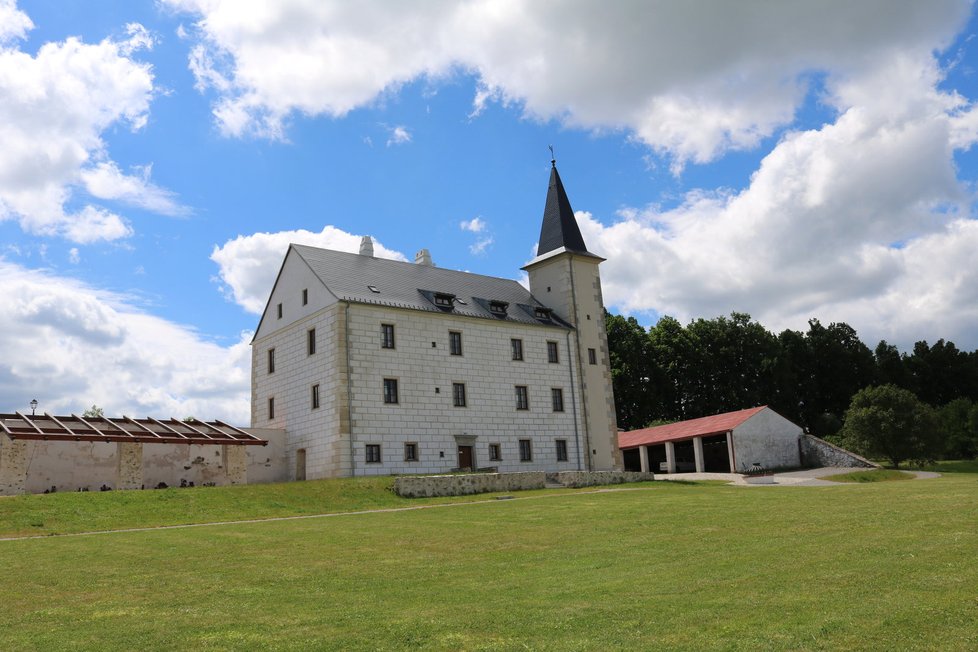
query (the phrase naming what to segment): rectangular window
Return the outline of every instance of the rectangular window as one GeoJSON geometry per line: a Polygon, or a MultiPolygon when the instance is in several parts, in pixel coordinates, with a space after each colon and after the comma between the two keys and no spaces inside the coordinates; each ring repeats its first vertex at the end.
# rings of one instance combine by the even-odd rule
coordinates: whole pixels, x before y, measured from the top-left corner
{"type": "Polygon", "coordinates": [[[384,404],[398,404],[398,381],[395,379],[385,378],[383,382],[384,392],[384,404]]]}
{"type": "Polygon", "coordinates": [[[490,461],[501,461],[501,451],[500,444],[496,443],[491,443],[493,444],[489,444],[489,457],[490,461]]]}
{"type": "Polygon", "coordinates": [[[589,348],[588,351],[589,364],[593,365],[597,365],[597,361],[596,350],[593,348],[589,348]]]}
{"type": "Polygon", "coordinates": [[[554,412],[564,412],[563,393],[561,388],[552,388],[552,406],[554,412]]]}
{"type": "Polygon", "coordinates": [[[283,315],[283,310],[282,303],[278,303],[277,306],[277,319],[281,319],[283,315]]]}
{"type": "Polygon", "coordinates": [[[367,444],[365,448],[366,450],[366,455],[365,459],[366,463],[381,463],[381,446],[378,444],[367,444]]]}
{"type": "Polygon", "coordinates": [[[515,386],[516,406],[516,410],[528,410],[528,391],[527,386],[515,386]]]}
{"type": "Polygon", "coordinates": [[[555,341],[547,341],[548,363],[559,363],[558,352],[558,343],[555,341]]]}
{"type": "Polygon", "coordinates": [[[318,409],[320,406],[320,384],[316,384],[312,386],[311,397],[311,405],[312,409],[318,409]]]}
{"type": "Polygon", "coordinates": [[[556,449],[556,453],[557,461],[562,462],[568,461],[567,441],[564,439],[555,439],[556,449]]]}
{"type": "Polygon", "coordinates": [[[302,292],[302,305],[304,306],[308,304],[308,289],[303,289],[302,292]]]}
{"type": "Polygon", "coordinates": [[[461,356],[462,354],[462,332],[450,331],[449,335],[450,347],[450,355],[461,356]]]}
{"type": "Polygon", "coordinates": [[[512,360],[516,361],[520,361],[524,360],[523,351],[523,340],[514,338],[511,340],[512,360]]]}
{"type": "Polygon", "coordinates": [[[530,439],[519,439],[519,446],[520,462],[527,462],[532,461],[532,447],[530,439]]]}
{"type": "Polygon", "coordinates": [[[387,349],[395,349],[395,333],[393,324],[382,324],[382,348],[387,349]]]}
{"type": "Polygon", "coordinates": [[[466,389],[464,383],[453,383],[453,403],[455,407],[466,407],[466,389]]]}
{"type": "Polygon", "coordinates": [[[409,442],[404,444],[404,461],[418,461],[418,444],[415,442],[409,442]]]}
{"type": "Polygon", "coordinates": [[[275,372],[275,348],[270,348],[267,353],[268,373],[270,374],[275,372]]]}
{"type": "Polygon", "coordinates": [[[316,329],[315,328],[307,330],[307,349],[308,355],[312,355],[316,353],[316,329]]]}
{"type": "Polygon", "coordinates": [[[275,417],[275,406],[274,397],[270,397],[268,400],[268,419],[272,421],[275,417]]]}

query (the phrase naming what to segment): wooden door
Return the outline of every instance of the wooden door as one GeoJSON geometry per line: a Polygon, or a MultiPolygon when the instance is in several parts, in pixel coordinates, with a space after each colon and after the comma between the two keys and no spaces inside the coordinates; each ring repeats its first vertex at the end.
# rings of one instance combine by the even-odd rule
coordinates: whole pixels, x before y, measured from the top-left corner
{"type": "Polygon", "coordinates": [[[460,446],[458,448],[458,465],[460,469],[464,469],[473,470],[473,454],[471,446],[460,446]]]}

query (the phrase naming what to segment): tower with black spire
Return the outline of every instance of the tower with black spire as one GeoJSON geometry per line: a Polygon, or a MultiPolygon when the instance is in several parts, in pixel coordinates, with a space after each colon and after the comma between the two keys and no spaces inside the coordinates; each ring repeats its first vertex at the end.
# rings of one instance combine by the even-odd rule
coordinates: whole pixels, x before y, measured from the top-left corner
{"type": "Polygon", "coordinates": [[[609,470],[621,468],[621,456],[618,447],[616,418],[599,270],[599,264],[606,260],[588,251],[553,159],[537,254],[523,269],[528,273],[531,293],[573,326],[573,370],[580,392],[588,470],[609,470]]]}

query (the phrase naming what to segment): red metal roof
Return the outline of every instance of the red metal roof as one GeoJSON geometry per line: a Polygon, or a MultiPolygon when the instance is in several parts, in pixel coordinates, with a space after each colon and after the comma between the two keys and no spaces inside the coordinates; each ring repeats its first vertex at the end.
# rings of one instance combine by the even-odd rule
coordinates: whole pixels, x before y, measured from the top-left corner
{"type": "Polygon", "coordinates": [[[265,445],[269,442],[219,420],[208,422],[192,419],[185,420],[144,418],[136,419],[124,416],[120,418],[67,416],[37,415],[25,415],[19,412],[11,414],[0,414],[0,432],[13,439],[68,441],[78,441],[237,445],[265,445]]]}
{"type": "Polygon", "coordinates": [[[659,444],[669,441],[679,441],[695,437],[722,434],[735,428],[768,406],[760,406],[752,408],[659,426],[619,433],[619,449],[626,449],[633,448],[644,445],[659,444]]]}

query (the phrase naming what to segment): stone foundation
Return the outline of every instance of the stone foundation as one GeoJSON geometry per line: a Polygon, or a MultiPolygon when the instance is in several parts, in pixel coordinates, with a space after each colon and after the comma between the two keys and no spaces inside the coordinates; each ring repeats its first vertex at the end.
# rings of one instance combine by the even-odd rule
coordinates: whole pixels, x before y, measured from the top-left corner
{"type": "Polygon", "coordinates": [[[505,473],[481,473],[439,476],[405,476],[396,478],[394,484],[394,492],[403,497],[437,497],[508,491],[514,491],[544,488],[549,480],[571,488],[634,482],[649,481],[654,479],[652,473],[612,471],[589,472],[577,471],[566,471],[553,473],[537,472],[505,473]]]}
{"type": "Polygon", "coordinates": [[[803,465],[809,467],[880,468],[878,465],[860,456],[812,435],[804,434],[799,438],[799,446],[803,465]]]}
{"type": "Polygon", "coordinates": [[[571,488],[649,481],[654,480],[654,474],[650,472],[604,471],[587,472],[580,471],[566,471],[549,474],[558,483],[571,488]]]}

